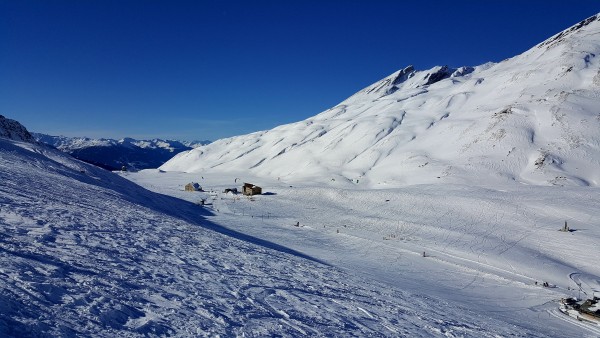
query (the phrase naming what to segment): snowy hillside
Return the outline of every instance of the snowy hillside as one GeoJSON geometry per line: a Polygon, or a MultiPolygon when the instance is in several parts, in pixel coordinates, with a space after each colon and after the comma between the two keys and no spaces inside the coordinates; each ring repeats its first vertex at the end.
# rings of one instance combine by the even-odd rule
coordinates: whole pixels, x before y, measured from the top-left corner
{"type": "Polygon", "coordinates": [[[37,133],[33,133],[34,138],[38,141],[52,146],[73,156],[79,159],[99,166],[111,170],[121,169],[123,165],[131,169],[136,169],[157,168],[178,153],[184,151],[209,143],[209,141],[184,142],[180,141],[155,139],[151,140],[138,140],[130,138],[125,138],[120,140],[108,139],[94,139],[83,137],[76,137],[54,136],[37,133]]]}
{"type": "Polygon", "coordinates": [[[360,91],[338,105],[304,121],[281,126],[271,130],[221,140],[180,154],[162,166],[162,170],[196,172],[245,170],[254,175],[298,182],[309,180],[343,186],[357,184],[378,188],[428,183],[465,183],[482,185],[511,182],[539,185],[584,186],[600,186],[600,81],[600,18],[593,16],[537,45],[522,54],[495,64],[490,63],[474,67],[451,68],[446,66],[420,71],[407,67],[360,91]]]}
{"type": "MultiPolygon", "coordinates": [[[[290,185],[287,181],[250,176],[247,172],[181,173],[151,169],[122,175],[151,190],[195,203],[204,200],[206,209],[212,212],[211,221],[229,229],[301,252],[349,273],[411,294],[424,295],[431,299],[504,321],[511,327],[521,327],[523,335],[538,337],[600,337],[600,326],[581,323],[558,312],[559,300],[566,297],[590,297],[600,294],[600,266],[597,262],[600,255],[600,228],[597,221],[600,217],[600,195],[597,187],[570,187],[514,185],[500,185],[494,188],[446,184],[417,185],[392,189],[364,189],[357,187],[343,189],[306,182],[290,185]],[[263,194],[249,197],[224,193],[227,188],[240,187],[243,182],[251,182],[263,187],[263,194]],[[185,184],[193,181],[200,182],[206,192],[190,192],[182,190],[185,184]],[[560,231],[567,220],[570,231],[560,231]]],[[[461,336],[455,332],[446,336],[461,336]]],[[[408,333],[398,336],[413,336],[408,333]]]]}
{"type": "Polygon", "coordinates": [[[485,337],[510,336],[534,336],[534,332],[464,307],[422,294],[413,294],[323,263],[301,252],[210,222],[211,213],[198,205],[146,190],[116,175],[79,161],[59,151],[35,144],[2,137],[0,144],[0,335],[4,337],[45,336],[73,337],[78,336],[112,337],[119,336],[273,336],[448,336],[485,337]]]}

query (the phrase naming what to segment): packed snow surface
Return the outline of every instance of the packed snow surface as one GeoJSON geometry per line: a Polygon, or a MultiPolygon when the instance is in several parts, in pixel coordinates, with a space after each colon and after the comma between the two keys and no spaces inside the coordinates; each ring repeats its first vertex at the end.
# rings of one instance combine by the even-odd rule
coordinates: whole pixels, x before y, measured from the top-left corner
{"type": "Polygon", "coordinates": [[[290,186],[287,182],[240,176],[173,173],[154,170],[120,174],[156,192],[152,192],[112,173],[78,161],[61,152],[35,144],[0,138],[0,336],[122,336],[167,335],[197,336],[232,335],[469,337],[587,335],[599,334],[592,328],[574,325],[555,313],[558,298],[583,292],[589,295],[599,290],[598,242],[600,231],[595,221],[600,215],[597,188],[524,187],[505,191],[466,187],[429,185],[387,190],[342,189],[310,186],[290,186]],[[249,180],[265,188],[263,195],[247,198],[221,192],[249,180]],[[183,192],[183,184],[193,180],[200,181],[206,192],[183,192]],[[556,231],[567,218],[572,232],[556,231]],[[535,282],[549,281],[553,288],[536,287],[535,282]]]}
{"type": "MultiPolygon", "coordinates": [[[[600,293],[600,245],[600,225],[600,191],[595,187],[525,186],[521,185],[488,187],[431,184],[389,189],[336,188],[307,182],[300,184],[251,176],[244,172],[226,174],[165,172],[158,170],[145,170],[137,173],[124,173],[126,177],[154,191],[200,204],[212,213],[208,219],[234,232],[262,239],[304,254],[355,276],[410,294],[406,300],[421,308],[420,295],[432,300],[427,309],[442,307],[453,319],[466,318],[453,311],[466,311],[505,322],[501,329],[515,328],[518,333],[497,332],[499,336],[512,335],[597,337],[600,333],[600,328],[574,323],[558,312],[559,300],[565,297],[591,297],[600,293]],[[263,187],[263,194],[251,197],[223,193],[226,189],[237,188],[240,192],[243,181],[263,187]],[[204,192],[183,192],[185,183],[201,182],[204,192]],[[566,220],[570,231],[561,231],[566,220]]],[[[455,333],[447,334],[471,336],[473,332],[455,333]]],[[[399,330],[406,336],[421,334],[399,330]]],[[[397,335],[389,332],[378,331],[382,335],[397,335]]]]}

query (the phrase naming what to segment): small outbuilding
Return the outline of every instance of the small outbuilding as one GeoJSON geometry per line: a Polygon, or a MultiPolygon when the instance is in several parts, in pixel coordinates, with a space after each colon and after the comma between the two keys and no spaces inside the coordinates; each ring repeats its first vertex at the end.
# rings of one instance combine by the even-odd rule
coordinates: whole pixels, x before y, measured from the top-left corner
{"type": "Polygon", "coordinates": [[[243,188],[243,194],[249,196],[262,194],[262,188],[258,186],[248,183],[244,183],[243,188]]]}
{"type": "Polygon", "coordinates": [[[192,182],[185,185],[185,191],[202,191],[202,190],[201,186],[198,183],[192,182]]]}
{"type": "Polygon", "coordinates": [[[222,192],[226,194],[229,193],[231,193],[235,195],[238,194],[238,189],[236,188],[227,188],[222,192]]]}

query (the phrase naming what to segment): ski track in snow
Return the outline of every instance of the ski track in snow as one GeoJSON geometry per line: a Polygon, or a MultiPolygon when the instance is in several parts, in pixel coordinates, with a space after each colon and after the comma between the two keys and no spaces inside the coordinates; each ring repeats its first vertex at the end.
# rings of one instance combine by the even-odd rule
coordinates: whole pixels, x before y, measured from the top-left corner
{"type": "Polygon", "coordinates": [[[159,172],[149,170],[124,176],[157,192],[196,202],[202,198],[207,200],[205,208],[215,213],[209,219],[229,229],[280,244],[350,273],[414,294],[424,295],[503,320],[510,324],[530,329],[538,336],[553,335],[573,329],[567,322],[552,320],[547,311],[557,306],[560,297],[577,296],[576,285],[569,275],[578,270],[590,290],[598,290],[600,272],[594,258],[600,253],[596,244],[600,230],[591,220],[598,218],[600,208],[597,189],[588,187],[564,189],[549,187],[503,186],[501,190],[463,186],[418,186],[383,190],[339,189],[308,184],[290,187],[285,181],[249,176],[245,173],[226,174],[204,172],[202,178],[193,173],[159,172]],[[254,182],[268,189],[266,194],[250,198],[219,193],[244,181],[254,182]],[[566,214],[589,221],[571,225],[583,229],[570,233],[558,232],[566,214]],[[182,191],[183,184],[199,178],[207,192],[190,193],[182,191]],[[552,282],[555,288],[541,288],[542,281],[552,282]]]}

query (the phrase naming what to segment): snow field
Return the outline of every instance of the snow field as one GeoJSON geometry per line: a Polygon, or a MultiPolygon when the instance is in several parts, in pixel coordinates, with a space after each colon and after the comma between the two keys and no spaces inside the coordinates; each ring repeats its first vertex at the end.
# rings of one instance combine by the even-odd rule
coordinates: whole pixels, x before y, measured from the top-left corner
{"type": "Polygon", "coordinates": [[[413,293],[426,295],[463,306],[551,336],[569,330],[571,326],[555,321],[548,311],[558,306],[557,300],[562,297],[579,295],[579,286],[571,277],[574,272],[584,277],[583,291],[589,295],[600,290],[600,271],[595,259],[600,253],[597,243],[600,232],[594,220],[598,218],[599,202],[597,188],[570,188],[523,186],[500,187],[496,189],[461,186],[420,185],[396,189],[375,190],[363,189],[340,189],[333,186],[300,185],[239,174],[230,176],[218,172],[180,173],[148,170],[137,173],[128,173],[127,177],[150,189],[194,202],[202,198],[208,199],[205,208],[215,213],[211,220],[228,228],[276,243],[364,277],[413,293]],[[224,189],[239,185],[246,180],[263,187],[263,195],[250,198],[221,193],[224,189]],[[191,193],[182,191],[183,184],[190,181],[199,181],[204,188],[215,193],[191,193]],[[566,219],[574,232],[558,232],[566,219]],[[557,287],[551,288],[540,287],[544,280],[557,287]]]}
{"type": "MultiPolygon", "coordinates": [[[[262,237],[214,222],[218,214],[192,203],[146,190],[116,175],[72,159],[61,153],[34,145],[0,139],[0,333],[4,336],[100,336],[272,336],[429,336],[464,337],[531,336],[534,332],[522,327],[507,326],[505,322],[423,293],[415,294],[390,285],[320,261],[306,253],[262,237]]],[[[231,223],[245,222],[248,218],[235,216],[241,210],[231,205],[231,223]]],[[[162,181],[156,190],[170,190],[162,181]]],[[[158,178],[170,174],[153,171],[158,178]]],[[[127,178],[134,178],[138,174],[126,173],[127,178]]]]}

